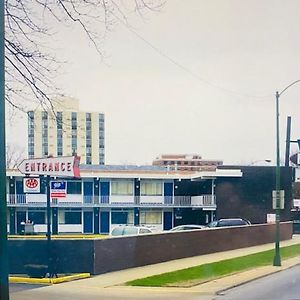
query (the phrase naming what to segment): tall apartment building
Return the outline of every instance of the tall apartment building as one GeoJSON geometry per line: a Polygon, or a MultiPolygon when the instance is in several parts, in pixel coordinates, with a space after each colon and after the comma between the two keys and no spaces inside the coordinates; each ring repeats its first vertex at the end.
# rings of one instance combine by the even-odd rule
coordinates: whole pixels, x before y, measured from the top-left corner
{"type": "Polygon", "coordinates": [[[96,112],[87,112],[79,111],[79,102],[77,99],[65,97],[53,100],[53,111],[37,110],[28,112],[28,158],[37,158],[46,157],[50,155],[54,156],[71,156],[75,154],[80,155],[82,164],[104,164],[105,160],[104,125],[104,114],[96,112]]]}
{"type": "Polygon", "coordinates": [[[193,154],[169,154],[165,155],[162,155],[154,160],[152,164],[158,166],[164,166],[170,169],[173,169],[185,171],[214,171],[219,166],[223,165],[223,162],[219,160],[212,160],[202,159],[201,155],[193,154]]]}

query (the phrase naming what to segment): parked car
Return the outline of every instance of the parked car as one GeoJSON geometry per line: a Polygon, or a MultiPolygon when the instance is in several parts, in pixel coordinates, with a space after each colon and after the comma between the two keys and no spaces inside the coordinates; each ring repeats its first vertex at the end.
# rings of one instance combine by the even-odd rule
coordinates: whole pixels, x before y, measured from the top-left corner
{"type": "Polygon", "coordinates": [[[177,226],[169,230],[169,231],[174,232],[181,231],[202,229],[206,227],[202,225],[180,225],[178,226],[177,226]]]}
{"type": "Polygon", "coordinates": [[[140,226],[119,226],[112,229],[110,236],[119,236],[136,235],[140,235],[153,233],[152,230],[146,227],[140,226]]]}
{"type": "Polygon", "coordinates": [[[219,227],[238,226],[247,226],[251,225],[250,221],[249,221],[245,219],[239,218],[231,218],[227,219],[221,219],[210,222],[210,223],[206,226],[210,228],[219,227]]]}

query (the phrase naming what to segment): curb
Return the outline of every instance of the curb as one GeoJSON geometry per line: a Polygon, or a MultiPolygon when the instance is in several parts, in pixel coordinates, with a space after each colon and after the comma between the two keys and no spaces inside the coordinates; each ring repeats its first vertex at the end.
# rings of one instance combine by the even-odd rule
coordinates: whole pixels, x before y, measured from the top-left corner
{"type": "Polygon", "coordinates": [[[65,276],[58,278],[31,278],[25,277],[9,276],[9,282],[12,283],[16,283],[35,284],[39,284],[50,285],[55,284],[62,283],[75,280],[88,278],[90,277],[90,273],[78,273],[80,274],[68,275],[70,276],[65,276]]]}

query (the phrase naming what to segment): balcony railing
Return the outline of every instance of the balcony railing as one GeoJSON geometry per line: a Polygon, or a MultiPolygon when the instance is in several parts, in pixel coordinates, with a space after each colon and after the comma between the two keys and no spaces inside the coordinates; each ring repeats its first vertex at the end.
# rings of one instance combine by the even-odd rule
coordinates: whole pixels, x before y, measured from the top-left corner
{"type": "MultiPolygon", "coordinates": [[[[72,207],[137,207],[135,206],[146,207],[197,207],[216,208],[216,197],[212,195],[186,196],[120,196],[122,195],[114,196],[115,195],[107,196],[83,195],[67,195],[66,198],[51,199],[51,206],[72,207]]],[[[7,202],[8,206],[38,206],[42,207],[46,206],[46,194],[34,194],[36,195],[27,194],[7,195],[7,202]]]]}

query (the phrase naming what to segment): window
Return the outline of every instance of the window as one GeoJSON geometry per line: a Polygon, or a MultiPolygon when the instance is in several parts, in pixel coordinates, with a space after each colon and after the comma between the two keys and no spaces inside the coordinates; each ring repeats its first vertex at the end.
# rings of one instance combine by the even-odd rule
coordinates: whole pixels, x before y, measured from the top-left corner
{"type": "Polygon", "coordinates": [[[161,211],[150,211],[152,210],[145,211],[141,210],[140,213],[140,222],[142,225],[149,224],[162,224],[162,215],[161,211]]]}
{"type": "Polygon", "coordinates": [[[112,211],[111,214],[111,223],[114,224],[132,224],[133,226],[134,220],[134,215],[133,210],[122,210],[118,211],[112,211]]]}
{"type": "Polygon", "coordinates": [[[86,121],[91,121],[91,113],[86,113],[86,121]]]}
{"type": "Polygon", "coordinates": [[[32,221],[35,224],[46,224],[46,216],[45,218],[46,214],[45,211],[38,211],[34,210],[36,211],[28,211],[28,220],[32,221]]]}
{"type": "Polygon", "coordinates": [[[57,122],[57,127],[58,131],[60,129],[62,129],[62,112],[57,112],[56,120],[57,122]]]}
{"type": "Polygon", "coordinates": [[[68,181],[67,184],[67,194],[81,194],[82,190],[81,185],[81,181],[68,181]]]}
{"type": "Polygon", "coordinates": [[[114,195],[133,195],[133,181],[131,180],[112,180],[111,183],[111,194],[114,195]]]}
{"type": "Polygon", "coordinates": [[[79,211],[66,211],[64,215],[65,218],[64,223],[65,224],[81,224],[81,212],[79,211]]]}
{"type": "Polygon", "coordinates": [[[148,181],[141,181],[140,190],[141,188],[141,195],[143,196],[147,195],[156,196],[161,196],[162,194],[162,182],[160,181],[154,180],[150,180],[148,181]]]}

